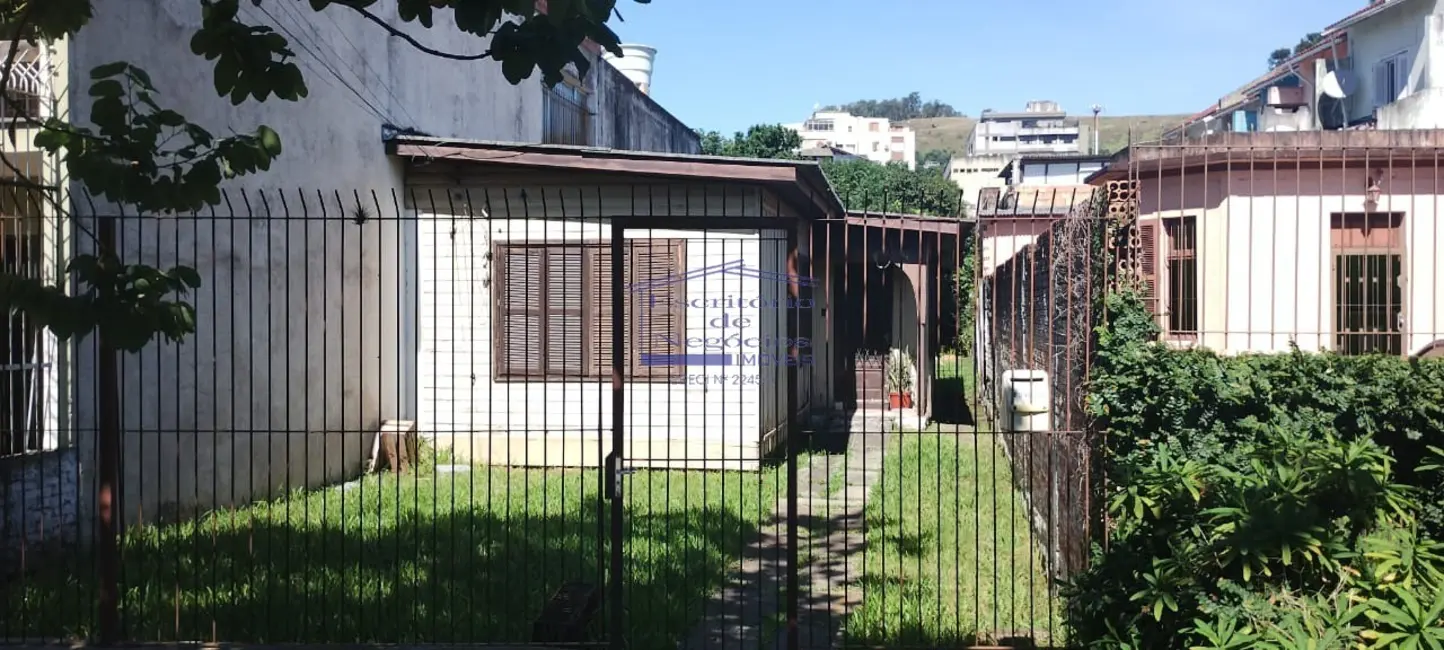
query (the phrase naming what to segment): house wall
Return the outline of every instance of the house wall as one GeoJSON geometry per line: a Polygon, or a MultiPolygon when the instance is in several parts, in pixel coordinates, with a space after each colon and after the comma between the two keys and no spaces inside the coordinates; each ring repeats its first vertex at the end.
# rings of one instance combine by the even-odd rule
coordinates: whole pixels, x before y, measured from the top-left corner
{"type": "MultiPolygon", "coordinates": [[[[84,98],[92,66],[125,59],[149,71],[163,103],[217,134],[268,124],[281,134],[285,150],[269,171],[226,183],[228,201],[216,210],[217,218],[171,221],[131,218],[117,230],[127,260],[191,264],[201,272],[204,285],[194,296],[199,331],[182,345],[154,344],[141,354],[127,356],[123,370],[124,512],[130,523],[184,515],[190,511],[266,497],[285,489],[334,481],[358,473],[380,420],[415,416],[401,348],[411,326],[400,315],[409,243],[416,237],[396,219],[403,168],[384,154],[381,125],[388,123],[446,137],[536,142],[540,139],[542,90],[536,77],[512,87],[494,63],[446,61],[423,54],[339,5],[317,14],[295,3],[240,3],[242,20],[275,26],[290,40],[311,92],[303,102],[267,101],[236,106],[212,93],[212,67],[189,51],[189,36],[200,24],[200,5],[190,0],[161,0],[143,3],[96,3],[95,17],[70,49],[72,97],[84,98]],[[340,215],[355,216],[358,201],[372,218],[358,225],[340,215]]],[[[404,28],[424,44],[449,53],[483,51],[487,43],[448,27],[444,13],[435,29],[404,28]]],[[[80,432],[96,430],[94,383],[78,382],[80,432]]],[[[397,25],[395,3],[379,3],[370,9],[397,25]]],[[[94,372],[94,355],[79,358],[79,377],[94,372]]],[[[88,102],[71,106],[78,118],[87,115],[88,102]]],[[[83,435],[79,447],[88,455],[95,445],[83,435]]],[[[95,212],[115,213],[102,203],[95,212]]]]}
{"type": "MultiPolygon", "coordinates": [[[[1350,46],[1354,69],[1359,79],[1359,91],[1351,97],[1350,116],[1356,118],[1373,113],[1376,87],[1373,67],[1385,58],[1407,50],[1410,54],[1409,93],[1422,88],[1428,57],[1424,55],[1426,27],[1425,17],[1432,13],[1440,13],[1436,0],[1406,0],[1398,7],[1349,28],[1350,46]]],[[[1397,125],[1391,128],[1411,128],[1404,125],[1397,125]]]]}
{"type": "MultiPolygon", "coordinates": [[[[489,217],[475,218],[476,211],[425,201],[414,203],[420,228],[420,431],[465,458],[496,464],[542,466],[597,466],[612,449],[612,396],[610,382],[501,382],[492,377],[491,265],[485,254],[495,243],[507,241],[593,241],[612,237],[608,222],[577,217],[595,214],[670,214],[683,223],[688,215],[777,216],[791,211],[756,190],[722,192],[702,186],[676,186],[647,192],[639,204],[637,186],[594,188],[475,188],[472,195],[491,197],[489,217]]],[[[632,465],[744,470],[757,468],[760,457],[786,438],[786,369],[759,365],[736,367],[687,367],[685,384],[629,383],[625,386],[626,442],[623,452],[632,465]]],[[[710,301],[727,297],[779,299],[781,284],[727,274],[687,279],[687,337],[785,337],[785,322],[777,312],[753,307],[725,308],[710,301]],[[723,326],[723,314],[752,321],[743,329],[723,326]]],[[[627,239],[686,238],[686,269],[698,269],[739,259],[758,270],[787,273],[786,232],[777,230],[702,231],[698,230],[628,229],[627,239]]]]}
{"type": "Polygon", "coordinates": [[[1018,185],[1078,185],[1085,184],[1087,177],[1103,168],[1103,162],[1042,162],[1020,165],[1022,169],[1018,185]]]}
{"type": "Polygon", "coordinates": [[[998,175],[1006,165],[1010,157],[1003,155],[979,155],[977,156],[954,156],[949,162],[947,178],[960,188],[963,199],[971,206],[976,206],[979,201],[979,194],[983,188],[994,187],[1001,188],[1006,186],[1006,181],[998,175]]]}
{"type": "MultiPolygon", "coordinates": [[[[1140,181],[1140,220],[1191,215],[1197,218],[1201,345],[1225,352],[1281,352],[1293,342],[1305,350],[1332,349],[1334,329],[1333,271],[1330,250],[1330,214],[1337,212],[1363,212],[1368,171],[1363,169],[1294,171],[1220,172],[1140,181]]],[[[1405,293],[1405,352],[1413,352],[1444,335],[1444,286],[1435,252],[1444,246],[1439,188],[1444,185],[1444,174],[1425,167],[1389,169],[1383,173],[1378,211],[1403,213],[1405,293]]]]}
{"type": "Polygon", "coordinates": [[[1399,129],[1404,128],[1427,129],[1444,128],[1444,6],[1436,6],[1434,12],[1422,18],[1423,28],[1418,50],[1418,61],[1411,72],[1411,93],[1406,97],[1391,104],[1379,108],[1377,116],[1379,129],[1399,129]]]}
{"type": "Polygon", "coordinates": [[[1058,217],[1047,215],[1038,216],[1016,216],[988,217],[980,222],[980,230],[979,245],[981,249],[981,272],[986,276],[992,275],[998,267],[1002,265],[1024,248],[1035,242],[1040,234],[1047,232],[1050,226],[1058,217]]]}

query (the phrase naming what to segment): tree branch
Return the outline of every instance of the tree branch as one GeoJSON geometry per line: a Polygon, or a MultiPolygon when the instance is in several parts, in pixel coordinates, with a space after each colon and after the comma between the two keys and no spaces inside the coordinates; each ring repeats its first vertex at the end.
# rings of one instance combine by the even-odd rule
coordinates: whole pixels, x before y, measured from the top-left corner
{"type": "Polygon", "coordinates": [[[363,8],[348,4],[344,4],[392,35],[400,38],[408,43],[418,50],[430,55],[446,59],[462,61],[469,61],[480,60],[492,57],[491,49],[479,54],[457,54],[439,51],[424,45],[405,32],[391,25],[381,18],[363,8]]]}

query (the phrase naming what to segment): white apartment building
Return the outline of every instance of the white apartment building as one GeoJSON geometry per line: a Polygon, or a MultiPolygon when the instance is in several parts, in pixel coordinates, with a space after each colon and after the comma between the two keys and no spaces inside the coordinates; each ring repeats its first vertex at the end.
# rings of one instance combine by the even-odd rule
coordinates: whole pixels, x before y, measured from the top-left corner
{"type": "Polygon", "coordinates": [[[970,155],[1049,153],[1061,154],[1081,152],[1081,133],[1078,119],[1069,117],[1056,101],[1037,100],[1028,102],[1023,112],[983,111],[968,143],[970,155]]]}
{"type": "Polygon", "coordinates": [[[916,137],[913,129],[901,124],[892,124],[889,119],[874,117],[861,117],[838,111],[817,111],[805,122],[783,125],[801,134],[803,150],[830,147],[835,147],[879,163],[903,162],[911,169],[916,169],[916,137]]]}

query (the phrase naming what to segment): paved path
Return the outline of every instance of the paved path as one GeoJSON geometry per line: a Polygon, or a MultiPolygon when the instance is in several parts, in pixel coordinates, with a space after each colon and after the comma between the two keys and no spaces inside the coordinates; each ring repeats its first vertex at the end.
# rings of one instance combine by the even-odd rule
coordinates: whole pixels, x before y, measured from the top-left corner
{"type": "MultiPolygon", "coordinates": [[[[801,604],[799,610],[800,647],[820,650],[836,646],[846,615],[862,601],[860,557],[864,546],[864,517],[866,500],[881,475],[883,457],[893,426],[879,414],[856,412],[850,421],[839,417],[819,424],[812,439],[822,443],[846,441],[846,456],[819,454],[799,470],[798,518],[801,604]]],[[[779,501],[774,517],[746,550],[729,584],[706,605],[706,614],[681,645],[684,650],[778,648],[786,647],[786,503],[785,495],[779,501]]]]}

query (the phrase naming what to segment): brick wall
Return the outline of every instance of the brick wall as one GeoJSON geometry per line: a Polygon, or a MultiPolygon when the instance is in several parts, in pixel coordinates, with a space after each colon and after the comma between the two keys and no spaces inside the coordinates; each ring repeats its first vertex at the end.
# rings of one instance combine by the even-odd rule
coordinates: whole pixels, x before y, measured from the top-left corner
{"type": "Polygon", "coordinates": [[[24,568],[36,554],[75,543],[79,529],[80,493],[79,468],[77,449],[72,448],[57,451],[0,458],[0,578],[24,568]]]}

